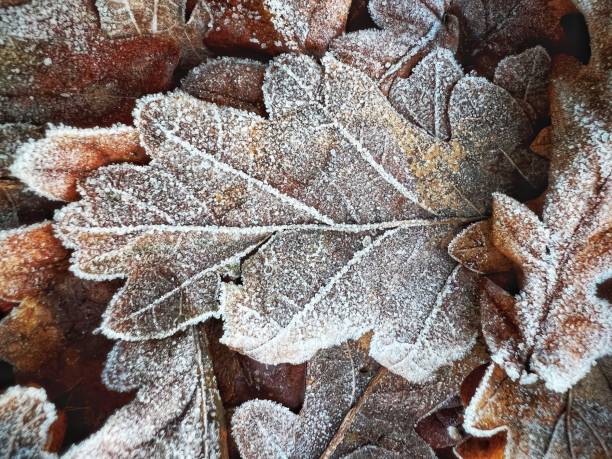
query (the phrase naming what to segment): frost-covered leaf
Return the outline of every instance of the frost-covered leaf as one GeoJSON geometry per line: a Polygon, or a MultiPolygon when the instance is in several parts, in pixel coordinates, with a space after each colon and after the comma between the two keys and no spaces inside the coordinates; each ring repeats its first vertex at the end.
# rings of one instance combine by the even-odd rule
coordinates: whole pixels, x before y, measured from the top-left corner
{"type": "Polygon", "coordinates": [[[114,413],[102,428],[83,442],[72,447],[63,457],[67,458],[164,457],[214,458],[227,457],[224,413],[217,389],[208,352],[208,346],[204,333],[196,327],[191,327],[184,332],[164,340],[153,340],[142,343],[118,342],[109,356],[103,376],[106,385],[113,390],[124,392],[138,390],[135,400],[114,413]]]}
{"type": "MultiPolygon", "coordinates": [[[[268,69],[264,85],[264,97],[270,118],[207,103],[178,92],[143,99],[136,114],[136,125],[151,163],[147,166],[117,165],[103,168],[81,186],[82,200],[58,212],[57,229],[66,244],[76,249],[74,270],[83,276],[98,279],[128,277],[126,284],[111,303],[101,328],[108,336],[131,340],[167,337],[190,324],[224,313],[227,330],[222,342],[264,363],[303,362],[319,351],[374,330],[372,356],[396,372],[417,381],[427,379],[438,367],[464,355],[475,337],[472,274],[456,269],[445,248],[462,219],[486,212],[492,189],[512,189],[517,175],[513,161],[498,162],[499,153],[475,148],[465,149],[459,141],[441,142],[403,120],[368,77],[328,55],[322,67],[309,58],[296,55],[279,57],[268,69]],[[242,262],[242,286],[232,283],[242,262]]],[[[455,92],[456,106],[451,112],[451,124],[463,113],[470,113],[471,121],[461,118],[457,132],[490,114],[486,99],[479,113],[472,114],[467,102],[472,86],[479,92],[486,83],[470,78],[455,92]]],[[[508,127],[501,138],[504,147],[521,142],[508,137],[519,130],[508,127]]],[[[539,158],[522,156],[526,163],[539,158]]]]}
{"type": "Polygon", "coordinates": [[[161,36],[176,42],[181,52],[181,60],[183,65],[193,65],[202,61],[208,54],[203,42],[204,38],[212,25],[212,16],[206,0],[198,0],[190,14],[189,19],[185,22],[186,14],[187,0],[96,0],[96,6],[99,13],[102,30],[111,38],[128,38],[140,35],[161,36]]]}
{"type": "Polygon", "coordinates": [[[502,430],[506,430],[505,456],[519,459],[536,458],[602,458],[608,456],[612,443],[612,432],[609,427],[612,416],[611,396],[609,383],[610,373],[609,361],[603,360],[581,381],[565,394],[550,391],[540,382],[525,385],[511,380],[498,365],[491,364],[466,410],[464,426],[469,433],[478,436],[490,436],[502,430]]]}
{"type": "Polygon", "coordinates": [[[54,405],[48,402],[45,391],[39,388],[12,386],[0,395],[0,444],[2,448],[2,453],[5,457],[50,459],[57,456],[45,450],[46,446],[53,442],[53,434],[52,425],[57,419],[57,414],[54,405]]]}
{"type": "Polygon", "coordinates": [[[22,143],[32,138],[36,139],[41,137],[42,133],[41,127],[25,123],[6,123],[0,125],[0,178],[5,178],[9,176],[9,167],[14,160],[17,150],[22,143]]]}
{"type": "Polygon", "coordinates": [[[552,141],[551,182],[546,195],[541,219],[526,207],[506,196],[496,195],[494,207],[492,229],[492,240],[498,250],[508,257],[521,269],[523,275],[522,292],[515,298],[502,292],[484,296],[482,303],[483,313],[491,322],[505,324],[501,333],[495,325],[486,327],[485,336],[494,353],[493,360],[503,367],[512,379],[533,379],[534,374],[543,379],[550,390],[566,391],[588,372],[596,359],[610,352],[612,345],[612,309],[608,301],[597,296],[597,285],[609,279],[612,262],[612,193],[610,182],[612,170],[612,146],[609,135],[610,102],[606,90],[610,69],[609,59],[597,50],[611,45],[597,33],[610,37],[605,27],[600,29],[601,15],[610,11],[609,2],[591,2],[584,11],[593,33],[594,55],[588,66],[573,67],[573,74],[555,82],[552,116],[552,141]]]}
{"type": "Polygon", "coordinates": [[[151,35],[122,39],[108,39],[101,30],[93,3],[80,0],[32,0],[20,5],[3,8],[0,17],[0,121],[41,123],[48,121],[59,121],[81,126],[118,121],[129,122],[135,96],[166,89],[179,59],[180,50],[175,42],[164,37],[151,35]]]}
{"type": "Polygon", "coordinates": [[[453,366],[442,370],[433,381],[423,384],[410,383],[380,367],[368,356],[367,341],[362,339],[356,343],[350,342],[318,353],[308,364],[306,393],[303,407],[297,415],[279,404],[265,400],[256,400],[245,403],[237,410],[232,421],[232,433],[238,445],[242,457],[247,459],[260,457],[281,458],[401,457],[402,453],[410,452],[411,457],[435,457],[432,450],[413,430],[416,422],[455,394],[463,377],[482,361],[481,349],[453,366]]]}
{"type": "Polygon", "coordinates": [[[326,51],[331,40],[343,32],[351,2],[350,0],[244,0],[227,2],[227,0],[205,0],[213,18],[213,27],[206,37],[206,43],[215,49],[225,49],[246,48],[265,53],[276,54],[283,52],[305,52],[321,55],[326,51]]]}
{"type": "Polygon", "coordinates": [[[390,91],[389,98],[393,106],[403,115],[425,129],[431,134],[446,141],[450,136],[450,128],[448,118],[448,106],[451,92],[454,86],[464,74],[461,67],[456,61],[451,50],[439,48],[429,54],[414,68],[409,78],[396,80],[390,91]]]}
{"type": "Polygon", "coordinates": [[[528,49],[520,54],[504,58],[498,65],[495,71],[494,82],[509,91],[519,102],[533,120],[545,117],[548,113],[549,106],[548,91],[550,68],[550,57],[543,47],[539,46],[528,49]]]}
{"type": "Polygon", "coordinates": [[[266,66],[258,61],[228,57],[223,57],[214,60],[210,60],[193,69],[189,73],[181,82],[181,88],[188,93],[203,100],[221,105],[228,106],[256,113],[263,116],[265,112],[262,87],[266,66]]]}
{"type": "Polygon", "coordinates": [[[446,0],[425,1],[421,0],[371,0],[368,5],[371,15],[376,25],[383,30],[369,29],[349,33],[338,38],[331,43],[330,49],[337,58],[363,71],[380,84],[382,90],[386,93],[396,78],[406,76],[410,71],[425,55],[438,46],[456,50],[459,32],[457,20],[453,15],[445,15],[450,3],[446,0]]]}
{"type": "Polygon", "coordinates": [[[122,162],[142,163],[147,159],[139,142],[138,133],[133,127],[117,125],[110,128],[76,129],[63,126],[49,127],[46,131],[43,139],[23,144],[18,150],[16,160],[11,167],[12,174],[38,193],[50,199],[68,201],[78,200],[77,183],[94,170],[106,164],[122,162]]]}
{"type": "Polygon", "coordinates": [[[0,298],[9,301],[17,302],[28,296],[36,296],[51,283],[59,272],[67,269],[68,259],[68,252],[54,236],[50,221],[39,224],[0,232],[0,298]]]}
{"type": "Polygon", "coordinates": [[[576,10],[570,0],[453,0],[449,11],[458,17],[461,30],[461,41],[460,52],[468,63],[487,75],[492,75],[498,62],[504,57],[521,51],[527,47],[537,43],[545,45],[558,42],[564,33],[560,20],[565,15],[576,10]]]}

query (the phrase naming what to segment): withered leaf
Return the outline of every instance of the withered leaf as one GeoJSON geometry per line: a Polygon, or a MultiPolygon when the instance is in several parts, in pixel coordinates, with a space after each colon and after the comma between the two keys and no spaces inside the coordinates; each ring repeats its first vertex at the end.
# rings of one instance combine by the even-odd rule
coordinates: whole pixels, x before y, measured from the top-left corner
{"type": "Polygon", "coordinates": [[[227,451],[223,409],[216,386],[204,333],[197,327],[191,327],[185,332],[164,340],[153,340],[140,343],[118,342],[109,356],[103,376],[106,385],[113,390],[124,392],[138,389],[135,400],[114,413],[102,428],[83,442],[72,447],[63,457],[67,458],[164,457],[227,458],[227,451]]]}
{"type": "Polygon", "coordinates": [[[612,433],[609,428],[612,411],[609,381],[610,373],[609,361],[604,360],[593,368],[587,376],[564,395],[547,390],[542,382],[524,385],[511,380],[499,366],[491,364],[466,410],[464,426],[468,432],[478,436],[490,436],[502,430],[506,431],[505,457],[523,459],[538,457],[549,459],[558,458],[602,458],[608,456],[612,442],[612,433]]]}
{"type": "Polygon", "coordinates": [[[212,59],[191,70],[187,76],[181,81],[181,88],[186,92],[205,101],[253,112],[263,116],[266,112],[264,104],[262,87],[266,66],[258,61],[228,57],[224,57],[216,59],[212,59]]]}
{"type": "MultiPolygon", "coordinates": [[[[390,369],[417,382],[429,378],[437,368],[464,355],[475,338],[472,275],[456,268],[446,252],[447,242],[463,219],[486,211],[492,189],[512,189],[517,175],[514,161],[498,162],[487,149],[464,148],[461,142],[490,145],[467,135],[468,122],[460,114],[472,113],[472,122],[495,113],[490,92],[476,110],[467,102],[487,83],[471,76],[464,79],[451,106],[451,127],[459,132],[459,141],[443,143],[402,119],[368,77],[328,55],[321,66],[305,56],[281,56],[268,68],[263,92],[270,119],[200,101],[180,92],[143,99],[136,113],[136,125],[151,163],[147,166],[117,165],[103,168],[81,186],[82,201],[70,205],[57,214],[57,229],[68,246],[76,249],[74,271],[93,280],[128,276],[127,284],[110,303],[101,328],[109,337],[136,340],[166,337],[194,323],[224,313],[226,331],[222,342],[264,363],[302,363],[320,350],[373,331],[372,356],[390,369]],[[480,161],[495,161],[494,175],[488,167],[479,167],[480,161]],[[242,260],[242,285],[234,284],[242,260]]],[[[509,119],[502,146],[514,146],[513,133],[522,133],[509,119]]],[[[522,156],[532,172],[537,171],[537,156],[522,156]]]]}
{"type": "Polygon", "coordinates": [[[453,0],[448,11],[458,17],[461,31],[461,45],[459,51],[470,66],[476,68],[486,75],[492,75],[498,62],[504,57],[518,52],[536,43],[548,45],[558,42],[564,34],[560,19],[565,15],[576,10],[569,0],[453,0]]]}
{"type": "Polygon", "coordinates": [[[6,179],[0,179],[0,229],[4,230],[35,223],[51,218],[54,210],[58,207],[57,203],[54,203],[30,190],[21,182],[11,178],[6,179]]]}
{"type": "Polygon", "coordinates": [[[26,143],[19,147],[16,160],[11,167],[12,174],[26,184],[37,193],[50,199],[68,201],[78,200],[76,184],[94,170],[106,164],[122,162],[141,163],[147,160],[143,149],[140,145],[137,131],[130,126],[117,125],[110,128],[76,129],[63,126],[51,126],[46,130],[44,138],[26,143]]]}
{"type": "Polygon", "coordinates": [[[57,414],[54,405],[48,402],[45,391],[39,388],[16,386],[12,386],[0,395],[0,445],[2,445],[2,452],[6,457],[35,458],[49,459],[57,456],[46,451],[46,446],[53,442],[52,433],[52,425],[57,419],[57,414]]]}
{"type": "Polygon", "coordinates": [[[458,392],[460,381],[476,366],[483,362],[483,350],[480,346],[468,357],[439,372],[433,381],[423,384],[411,383],[379,366],[368,356],[367,342],[362,339],[356,343],[350,342],[318,353],[308,364],[306,393],[303,407],[299,414],[293,413],[281,405],[266,400],[256,400],[245,403],[236,411],[232,423],[232,432],[237,441],[242,458],[270,457],[277,458],[404,457],[408,451],[412,457],[435,457],[431,448],[415,433],[414,426],[419,420],[458,392]]]}
{"type": "Polygon", "coordinates": [[[433,49],[439,46],[453,50],[457,49],[459,34],[458,23],[454,16],[445,14],[450,2],[446,0],[427,2],[419,0],[371,0],[367,6],[376,25],[383,30],[369,29],[349,33],[338,38],[331,43],[330,50],[340,60],[358,68],[378,82],[381,89],[386,93],[396,78],[408,75],[415,64],[433,49]]]}
{"type": "Polygon", "coordinates": [[[207,35],[205,41],[212,48],[221,50],[238,48],[249,49],[265,53],[276,54],[283,52],[304,52],[321,55],[326,51],[331,40],[344,30],[351,1],[346,0],[205,0],[213,19],[213,27],[207,35]]]}
{"type": "Polygon", "coordinates": [[[100,28],[97,12],[92,1],[72,0],[56,1],[32,0],[24,4],[3,8],[0,15],[0,121],[40,123],[48,121],[65,122],[80,126],[118,121],[129,122],[135,98],[143,94],[162,90],[167,87],[179,59],[180,50],[175,41],[161,36],[151,35],[120,39],[108,39],[100,28]]]}

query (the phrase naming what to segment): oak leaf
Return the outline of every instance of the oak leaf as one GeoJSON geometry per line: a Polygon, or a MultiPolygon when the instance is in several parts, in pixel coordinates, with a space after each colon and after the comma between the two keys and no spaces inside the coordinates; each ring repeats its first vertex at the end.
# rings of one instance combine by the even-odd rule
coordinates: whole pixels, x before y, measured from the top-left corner
{"type": "Polygon", "coordinates": [[[227,458],[227,451],[224,412],[217,389],[208,350],[207,340],[202,330],[195,326],[176,336],[162,340],[153,340],[141,343],[118,342],[109,356],[103,375],[104,382],[111,389],[123,392],[138,389],[135,400],[114,413],[102,428],[87,439],[71,448],[63,457],[68,458],[96,457],[103,458],[126,457],[165,457],[169,456],[213,458],[227,458]]]}
{"type": "Polygon", "coordinates": [[[604,359],[581,381],[565,394],[547,390],[542,382],[522,384],[511,380],[500,366],[491,364],[466,410],[464,426],[468,432],[478,436],[490,436],[500,431],[506,431],[505,457],[522,458],[540,457],[545,458],[574,457],[594,458],[606,456],[612,443],[612,434],[609,428],[609,421],[612,411],[609,381],[610,375],[609,360],[604,359]]]}
{"type": "Polygon", "coordinates": [[[44,459],[49,459],[57,456],[47,451],[47,446],[56,442],[57,437],[54,441],[53,435],[61,437],[61,431],[51,428],[58,418],[54,405],[48,402],[45,390],[37,388],[18,386],[14,386],[9,388],[0,395],[0,444],[6,457],[34,457],[44,459]]]}
{"type": "MultiPolygon", "coordinates": [[[[440,366],[462,356],[474,342],[473,282],[469,273],[457,269],[446,253],[446,244],[464,218],[486,212],[491,189],[512,189],[516,178],[515,162],[494,160],[487,148],[464,148],[460,142],[443,143],[402,119],[392,108],[371,79],[328,55],[321,66],[305,56],[282,56],[268,68],[263,92],[270,119],[196,100],[181,92],[144,99],[134,117],[146,151],[153,160],[148,166],[116,165],[101,169],[81,186],[82,201],[70,205],[57,214],[57,229],[66,245],[76,249],[74,270],[86,279],[129,278],[104,315],[102,330],[108,337],[135,340],[167,337],[189,325],[223,313],[227,324],[223,343],[265,363],[302,363],[318,351],[374,330],[372,355],[393,371],[416,380],[426,379],[440,366]],[[478,166],[480,161],[496,161],[495,173],[478,166]],[[242,258],[242,286],[232,282],[239,274],[242,258]],[[436,350],[447,346],[445,356],[436,350]]],[[[468,77],[458,94],[452,113],[471,113],[471,121],[456,123],[462,140],[477,143],[461,131],[493,109],[485,101],[475,114],[467,102],[486,82],[468,77]]],[[[521,128],[510,127],[505,141],[512,142],[511,133],[521,128]]],[[[537,160],[530,169],[537,174],[537,160]]]]}
{"type": "Polygon", "coordinates": [[[409,451],[412,457],[436,457],[431,448],[416,434],[414,427],[418,420],[445,402],[458,392],[460,381],[476,366],[483,362],[483,347],[477,347],[471,355],[438,373],[433,381],[423,384],[411,383],[381,367],[368,357],[367,338],[354,342],[350,342],[318,353],[308,364],[306,393],[303,407],[297,415],[278,403],[262,400],[249,401],[238,408],[232,420],[232,432],[237,442],[242,457],[249,459],[263,456],[273,458],[400,457],[409,451]]]}

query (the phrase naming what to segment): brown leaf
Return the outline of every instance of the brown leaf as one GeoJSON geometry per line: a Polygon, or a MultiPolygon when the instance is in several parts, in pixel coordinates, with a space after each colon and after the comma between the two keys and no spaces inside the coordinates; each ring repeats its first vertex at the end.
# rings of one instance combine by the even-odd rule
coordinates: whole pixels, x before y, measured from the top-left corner
{"type": "Polygon", "coordinates": [[[458,42],[458,25],[455,17],[445,15],[448,2],[436,2],[434,6],[419,0],[371,0],[368,5],[374,23],[383,30],[373,29],[361,30],[344,35],[331,42],[330,50],[336,58],[361,70],[377,82],[383,92],[387,93],[396,78],[407,76],[411,70],[424,56],[437,47],[442,47],[456,50],[458,42]]]}
{"type": "Polygon", "coordinates": [[[258,61],[228,57],[223,57],[214,60],[210,60],[193,69],[189,73],[181,82],[182,89],[188,93],[203,100],[224,106],[228,106],[256,113],[263,116],[266,112],[262,87],[266,66],[258,61]]]}
{"type": "Polygon", "coordinates": [[[533,141],[530,146],[530,150],[545,158],[548,160],[550,160],[552,156],[552,150],[551,127],[547,126],[541,130],[533,141]]]}
{"type": "Polygon", "coordinates": [[[13,175],[20,179],[36,192],[50,199],[68,201],[78,200],[77,185],[93,171],[104,165],[122,162],[143,163],[147,158],[140,144],[137,131],[132,127],[117,125],[110,128],[77,129],[65,127],[52,127],[48,128],[43,139],[25,144],[19,148],[16,161],[11,168],[13,175]]]}
{"type": "Polygon", "coordinates": [[[298,0],[268,1],[249,0],[245,1],[231,0],[208,0],[207,4],[213,17],[213,26],[205,39],[206,44],[212,48],[223,51],[229,50],[235,52],[236,48],[249,49],[268,54],[278,54],[284,52],[304,52],[321,55],[325,52],[331,40],[343,31],[351,2],[350,0],[298,0]]]}
{"type": "Polygon", "coordinates": [[[19,302],[27,296],[36,297],[53,282],[56,276],[66,270],[68,265],[68,252],[54,236],[51,223],[47,222],[22,228],[0,232],[0,285],[0,298],[10,301],[19,302]]]}
{"type": "Polygon", "coordinates": [[[603,361],[593,368],[589,374],[566,394],[561,394],[547,390],[541,382],[529,384],[520,384],[511,380],[498,365],[491,364],[476,393],[466,410],[465,426],[467,431],[478,436],[490,436],[502,430],[507,431],[507,440],[505,448],[505,457],[520,458],[547,457],[583,457],[587,458],[605,457],[608,453],[612,438],[612,433],[609,428],[609,421],[612,411],[609,377],[609,362],[603,361]]]}
{"type": "Polygon", "coordinates": [[[106,124],[116,121],[129,122],[135,98],[149,92],[156,92],[167,88],[179,58],[180,50],[174,41],[160,36],[152,35],[121,39],[108,39],[100,29],[97,14],[92,1],[70,0],[49,3],[42,0],[32,0],[22,5],[5,8],[0,16],[0,111],[0,120],[12,122],[26,122],[41,124],[47,121],[60,121],[80,126],[106,124]]]}
{"type": "Polygon", "coordinates": [[[402,453],[408,452],[415,457],[432,457],[433,451],[413,430],[418,420],[445,403],[458,392],[459,381],[475,366],[482,362],[482,347],[454,365],[443,370],[429,383],[413,384],[379,366],[367,356],[368,338],[320,352],[308,363],[306,392],[304,404],[299,414],[295,414],[279,404],[262,400],[250,401],[240,407],[234,414],[232,431],[243,458],[266,457],[319,458],[352,457],[400,457],[402,453]]]}

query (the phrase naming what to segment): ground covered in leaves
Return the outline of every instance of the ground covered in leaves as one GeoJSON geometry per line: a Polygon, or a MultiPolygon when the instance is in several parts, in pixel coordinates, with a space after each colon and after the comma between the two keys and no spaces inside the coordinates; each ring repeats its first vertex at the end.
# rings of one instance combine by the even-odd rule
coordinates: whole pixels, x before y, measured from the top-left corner
{"type": "Polygon", "coordinates": [[[611,360],[612,346],[612,144],[611,140],[612,4],[599,0],[0,0],[0,453],[1,457],[153,458],[607,458],[612,452],[611,360]]]}

